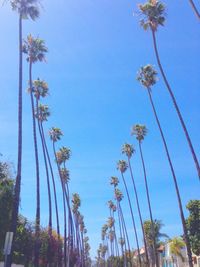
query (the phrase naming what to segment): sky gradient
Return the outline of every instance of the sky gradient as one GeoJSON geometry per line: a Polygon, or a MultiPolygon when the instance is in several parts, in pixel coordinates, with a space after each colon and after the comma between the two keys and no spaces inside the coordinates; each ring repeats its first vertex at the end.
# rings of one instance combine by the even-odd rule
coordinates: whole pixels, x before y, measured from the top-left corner
{"type": "MultiPolygon", "coordinates": [[[[58,148],[63,145],[72,148],[72,157],[68,164],[70,171],[70,191],[79,193],[82,200],[81,210],[84,216],[92,249],[91,253],[94,257],[99,242],[101,226],[105,223],[109,214],[106,202],[113,198],[113,190],[109,184],[110,176],[120,176],[116,168],[116,162],[124,157],[121,153],[121,147],[126,141],[135,145],[136,153],[132,160],[136,181],[142,206],[143,219],[149,219],[146,200],[140,159],[136,139],[130,136],[131,126],[137,123],[145,124],[149,131],[143,145],[154,217],[163,221],[163,231],[171,237],[182,233],[177,202],[173,183],[165,153],[146,92],[136,80],[136,75],[139,68],[148,63],[152,64],[157,68],[150,32],[144,32],[139,25],[139,17],[137,11],[137,1],[123,0],[80,0],[62,0],[52,1],[42,0],[41,18],[35,22],[24,21],[24,38],[29,33],[44,39],[49,50],[46,63],[35,64],[33,68],[34,79],[43,78],[49,83],[50,95],[42,102],[50,106],[51,116],[46,124],[46,134],[51,126],[62,128],[64,136],[58,144],[58,148]]],[[[169,1],[165,1],[167,18],[165,27],[159,28],[157,34],[158,46],[162,62],[180,107],[199,159],[200,153],[199,133],[200,129],[200,79],[200,63],[199,59],[200,41],[200,25],[191,8],[188,1],[169,1]]],[[[7,4],[0,8],[0,75],[0,150],[4,159],[12,162],[16,170],[17,144],[17,102],[18,80],[18,17],[7,4]]],[[[181,127],[162,79],[159,74],[159,80],[153,89],[153,97],[167,140],[177,176],[184,207],[190,199],[200,199],[199,183],[195,167],[181,127]]],[[[26,91],[28,78],[28,65],[24,59],[23,106],[23,169],[20,213],[34,221],[35,214],[35,174],[30,99],[26,91]]],[[[47,190],[44,172],[41,171],[41,218],[43,226],[48,224],[47,190]]],[[[135,244],[126,197],[122,204],[129,230],[132,248],[135,244]]],[[[130,178],[127,172],[126,177],[133,201],[138,229],[141,235],[130,178]]],[[[62,215],[61,193],[59,190],[60,214],[62,215]]],[[[45,166],[41,158],[41,169],[45,166]]],[[[124,189],[121,182],[120,188],[124,189]]]]}

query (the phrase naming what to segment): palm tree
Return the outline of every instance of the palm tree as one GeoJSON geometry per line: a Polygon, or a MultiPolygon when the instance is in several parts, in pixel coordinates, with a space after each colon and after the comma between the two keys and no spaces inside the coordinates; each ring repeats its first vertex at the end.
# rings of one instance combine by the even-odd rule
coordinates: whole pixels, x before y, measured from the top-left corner
{"type": "Polygon", "coordinates": [[[176,176],[168,148],[166,141],[160,122],[153,102],[152,95],[151,87],[156,83],[157,77],[157,73],[151,65],[146,65],[139,70],[138,76],[137,78],[141,83],[147,90],[150,101],[156,121],[159,129],[164,146],[172,175],[174,183],[178,201],[180,213],[181,220],[182,222],[183,230],[186,242],[188,256],[189,262],[189,266],[192,267],[193,265],[192,260],[192,256],[189,239],[187,230],[186,226],[186,222],[184,216],[181,198],[178,185],[176,176]]]}
{"type": "Polygon", "coordinates": [[[44,121],[47,121],[48,116],[50,116],[50,114],[49,109],[47,105],[37,104],[37,107],[35,112],[35,116],[37,119],[38,123],[38,127],[41,140],[42,146],[43,155],[44,159],[46,173],[47,181],[48,196],[49,204],[49,230],[50,236],[52,233],[52,211],[51,198],[51,194],[50,183],[48,166],[47,157],[44,142],[44,135],[43,137],[41,126],[44,121]]]}
{"type": "Polygon", "coordinates": [[[192,7],[194,12],[198,19],[200,19],[200,13],[197,8],[193,0],[189,0],[190,3],[192,7]]]}
{"type": "Polygon", "coordinates": [[[27,40],[24,41],[23,47],[23,51],[27,56],[27,58],[26,58],[29,63],[29,83],[30,89],[29,87],[31,101],[32,117],[33,130],[34,148],[35,152],[36,174],[36,206],[36,239],[35,260],[35,266],[38,266],[39,262],[38,240],[39,236],[40,226],[40,182],[39,165],[38,150],[37,139],[35,113],[34,104],[34,100],[33,96],[34,92],[33,90],[34,88],[32,78],[32,68],[33,64],[39,61],[40,62],[45,61],[45,53],[48,51],[43,40],[38,38],[34,38],[30,35],[28,35],[27,40]]]}
{"type": "MultiPolygon", "coordinates": [[[[38,0],[10,0],[12,9],[18,13],[19,15],[19,78],[18,101],[18,156],[17,171],[15,187],[13,207],[12,210],[12,216],[11,231],[15,234],[16,230],[18,214],[20,198],[21,184],[21,178],[22,158],[22,100],[22,87],[23,73],[22,69],[23,65],[22,46],[22,31],[23,31],[22,27],[22,23],[23,19],[29,19],[36,20],[39,16],[39,10],[37,4],[38,0]]],[[[11,256],[8,257],[8,261],[7,267],[11,265],[11,256]]]]}
{"type": "MultiPolygon", "coordinates": [[[[49,257],[47,259],[49,264],[50,262],[51,264],[52,246],[52,200],[51,193],[50,180],[48,162],[48,155],[47,157],[45,138],[43,130],[43,122],[48,120],[49,115],[50,117],[50,112],[48,106],[46,105],[38,104],[38,101],[42,95],[38,94],[40,95],[35,95],[36,99],[36,106],[35,115],[37,119],[39,132],[42,146],[42,149],[45,167],[47,184],[48,196],[49,214],[48,229],[49,239],[50,241],[48,245],[48,253],[49,257]]],[[[34,86],[35,86],[36,82],[38,83],[38,80],[33,82],[34,86]]],[[[45,95],[42,96],[45,97],[45,95]]]]}
{"type": "Polygon", "coordinates": [[[46,121],[50,114],[49,110],[47,105],[41,105],[41,103],[38,107],[38,118],[40,122],[41,131],[42,135],[42,139],[44,144],[45,151],[48,163],[50,170],[53,186],[54,199],[55,205],[56,215],[57,233],[59,241],[60,239],[60,228],[59,221],[58,208],[57,197],[55,181],[53,169],[49,153],[45,137],[44,131],[43,122],[46,121]]]}
{"type": "Polygon", "coordinates": [[[145,125],[143,125],[137,124],[133,126],[132,131],[132,135],[135,135],[139,145],[140,155],[142,163],[143,170],[144,176],[145,185],[146,193],[148,204],[149,212],[151,221],[153,237],[154,245],[154,255],[156,262],[156,266],[159,267],[158,255],[157,254],[156,247],[156,243],[154,231],[153,224],[153,218],[151,204],[149,191],[147,177],[145,164],[142,149],[142,142],[144,139],[147,133],[147,129],[145,125]]]}
{"type": "Polygon", "coordinates": [[[145,254],[147,266],[149,266],[149,263],[148,254],[146,240],[144,231],[142,215],[141,216],[141,211],[139,201],[137,190],[134,177],[133,174],[133,172],[130,160],[132,156],[135,152],[135,151],[134,147],[130,144],[125,143],[122,147],[122,153],[126,155],[128,160],[128,165],[130,172],[133,185],[134,189],[134,193],[135,195],[136,201],[139,217],[142,230],[143,237],[145,249],[145,254]]]}
{"type": "MultiPolygon", "coordinates": [[[[149,254],[153,262],[154,254],[154,241],[152,231],[152,227],[151,220],[147,220],[145,221],[144,222],[144,230],[147,242],[149,254]]],[[[161,221],[157,220],[154,220],[153,225],[154,232],[156,243],[156,248],[157,250],[160,246],[161,245],[160,238],[162,238],[164,237],[168,239],[169,238],[165,233],[161,233],[161,229],[163,225],[161,221]]]]}
{"type": "Polygon", "coordinates": [[[115,189],[119,183],[119,181],[118,177],[112,176],[110,180],[110,185],[113,185],[114,187],[115,189]]]}
{"type": "Polygon", "coordinates": [[[33,85],[31,90],[29,91],[32,91],[34,96],[35,96],[36,101],[35,116],[37,118],[38,128],[41,140],[42,146],[43,154],[45,165],[47,180],[48,195],[49,201],[49,232],[51,235],[52,229],[52,221],[51,202],[50,182],[49,175],[47,161],[45,148],[44,143],[44,138],[43,138],[41,126],[42,122],[47,121],[48,116],[50,116],[50,112],[49,111],[48,106],[47,106],[40,104],[39,103],[40,99],[45,97],[48,95],[48,91],[49,91],[48,85],[45,81],[41,80],[38,78],[37,80],[33,81],[33,85]]]}
{"type": "Polygon", "coordinates": [[[135,221],[133,213],[133,211],[131,203],[130,196],[129,194],[127,185],[125,179],[124,174],[126,171],[128,167],[127,162],[123,160],[119,160],[117,164],[117,169],[120,171],[125,188],[128,199],[129,205],[130,210],[131,214],[132,221],[135,235],[137,248],[139,262],[139,266],[141,267],[142,265],[140,253],[140,250],[139,245],[137,232],[136,227],[135,221]]]}
{"type": "MultiPolygon", "coordinates": [[[[128,263],[127,260],[128,260],[126,254],[127,249],[126,244],[126,240],[127,242],[128,248],[128,252],[130,255],[130,244],[129,239],[125,222],[124,217],[121,206],[121,204],[120,204],[123,198],[124,197],[122,192],[117,188],[115,186],[114,194],[115,192],[115,198],[117,202],[118,220],[119,220],[120,238],[122,238],[124,241],[124,251],[123,249],[123,245],[121,244],[122,253],[124,261],[124,266],[126,267],[128,263]]],[[[132,267],[132,262],[131,265],[132,267]]]]}
{"type": "MultiPolygon", "coordinates": [[[[178,237],[174,237],[176,238],[171,239],[169,245],[170,249],[170,253],[176,256],[176,257],[180,257],[182,261],[183,262],[184,262],[184,258],[181,252],[181,249],[185,247],[185,244],[182,238],[178,237]]],[[[178,267],[178,265],[176,266],[178,267]]]]}
{"type": "MultiPolygon", "coordinates": [[[[116,208],[117,209],[115,204],[114,204],[112,200],[110,200],[108,201],[108,205],[110,212],[110,219],[111,217],[114,221],[115,223],[115,219],[114,214],[116,212],[116,208]]],[[[116,234],[115,224],[114,222],[112,229],[110,230],[113,230],[114,236],[115,246],[116,256],[119,257],[119,251],[117,239],[116,234]]],[[[113,250],[114,252],[114,247],[113,250]]]]}
{"type": "Polygon", "coordinates": [[[186,137],[189,146],[195,163],[199,179],[200,179],[200,166],[190,137],[187,129],[182,115],[180,109],[178,105],[172,89],[168,81],[165,73],[163,69],[158,51],[156,37],[156,32],[159,26],[163,26],[165,21],[165,7],[160,1],[154,0],[148,0],[145,4],[141,5],[140,3],[139,7],[141,14],[143,17],[141,21],[141,25],[144,29],[145,30],[150,29],[152,34],[154,48],[158,65],[166,86],[169,93],[172,99],[173,104],[176,110],[178,116],[186,137]]]}

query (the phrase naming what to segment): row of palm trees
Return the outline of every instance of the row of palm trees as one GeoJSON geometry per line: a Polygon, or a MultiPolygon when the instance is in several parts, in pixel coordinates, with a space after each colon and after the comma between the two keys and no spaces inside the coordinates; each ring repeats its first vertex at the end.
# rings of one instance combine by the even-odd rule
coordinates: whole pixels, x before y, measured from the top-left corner
{"type": "MultiPolygon", "coordinates": [[[[129,167],[131,177],[137,210],[139,216],[145,250],[145,259],[147,266],[159,266],[158,253],[157,254],[156,240],[153,215],[151,206],[151,202],[146,169],[145,162],[143,154],[142,143],[147,133],[147,129],[145,125],[135,124],[132,129],[132,135],[135,135],[138,142],[139,149],[142,166],[147,199],[150,219],[153,242],[152,246],[153,248],[153,260],[150,261],[149,257],[147,239],[145,235],[143,218],[142,220],[140,202],[138,196],[136,185],[130,160],[135,151],[135,150],[131,144],[124,144],[121,152],[127,156],[127,162],[124,160],[120,160],[117,164],[117,168],[120,172],[129,204],[130,212],[133,224],[133,228],[138,252],[138,265],[141,266],[141,261],[139,249],[138,235],[136,230],[134,214],[126,180],[124,175],[129,167]]],[[[157,45],[156,33],[159,26],[164,26],[165,18],[165,7],[162,2],[155,0],[149,0],[145,3],[139,5],[139,10],[142,17],[140,23],[144,30],[150,29],[152,36],[154,49],[158,66],[162,77],[165,83],[167,89],[170,95],[182,127],[192,155],[196,168],[199,179],[200,179],[200,169],[199,164],[194,147],[184,120],[173,91],[170,85],[161,63],[157,45]]],[[[153,86],[156,85],[158,73],[151,64],[149,64],[140,68],[137,75],[137,79],[145,88],[147,92],[154,116],[159,130],[166,154],[175,188],[179,208],[183,231],[184,240],[186,244],[189,266],[193,267],[191,248],[188,235],[179,186],[173,162],[172,161],[166,138],[159,119],[157,110],[153,100],[152,91],[153,86]]],[[[122,248],[127,245],[130,249],[129,240],[123,232],[123,217],[120,202],[122,200],[123,196],[122,192],[116,188],[119,181],[117,177],[112,177],[112,183],[115,187],[115,197],[117,205],[114,205],[118,211],[120,236],[122,250],[121,254],[123,258],[124,266],[127,266],[126,252],[125,254],[122,248]]],[[[197,14],[197,9],[193,1],[190,1],[194,9],[197,14]]]]}
{"type": "MultiPolygon", "coordinates": [[[[44,62],[46,54],[48,50],[45,44],[44,40],[28,35],[27,40],[22,41],[22,20],[30,18],[34,20],[39,17],[39,8],[37,0],[13,0],[11,3],[12,9],[18,12],[19,16],[19,101],[18,122],[19,126],[18,133],[18,166],[16,179],[14,200],[12,212],[12,221],[11,230],[15,236],[18,215],[21,183],[22,155],[22,90],[23,70],[22,66],[23,56],[25,53],[29,68],[29,85],[28,91],[30,95],[32,122],[33,137],[35,161],[36,185],[36,208],[35,231],[34,266],[39,266],[40,236],[41,219],[40,204],[40,186],[41,180],[39,154],[38,150],[40,145],[42,149],[42,155],[44,162],[46,176],[46,180],[48,196],[48,208],[49,212],[48,227],[48,231],[50,242],[48,245],[48,255],[51,255],[53,248],[52,241],[52,231],[53,227],[52,222],[53,213],[51,188],[53,187],[54,203],[55,209],[57,234],[60,245],[57,252],[58,266],[63,266],[68,267],[77,264],[83,267],[89,265],[89,253],[90,247],[88,242],[87,231],[85,227],[83,216],[79,213],[80,203],[80,197],[75,193],[71,203],[69,187],[69,172],[66,165],[71,155],[70,149],[66,147],[61,147],[57,152],[56,147],[56,142],[60,140],[63,133],[59,128],[52,127],[49,132],[50,140],[51,138],[54,156],[53,160],[56,164],[62,192],[64,221],[63,220],[64,230],[63,238],[61,235],[60,229],[59,212],[57,197],[57,184],[55,178],[55,173],[45,135],[44,122],[48,120],[50,113],[48,105],[43,105],[40,101],[48,95],[49,91],[48,85],[45,81],[40,79],[34,80],[33,75],[34,65],[38,62],[44,62]],[[79,204],[77,206],[77,200],[79,204]]],[[[7,261],[6,266],[10,267],[12,260],[12,252],[7,261]]],[[[49,265],[53,267],[55,263],[51,262],[51,257],[49,257],[49,265]]]]}
{"type": "MultiPolygon", "coordinates": [[[[194,161],[199,179],[200,179],[200,168],[198,159],[187,128],[178,104],[171,86],[168,80],[160,59],[157,43],[156,34],[159,26],[164,26],[165,20],[165,5],[161,1],[153,0],[149,0],[145,3],[139,5],[139,10],[142,17],[140,23],[144,30],[150,29],[152,36],[154,50],[158,66],[166,87],[170,95],[172,102],[177,113],[179,119],[187,141],[194,161]]],[[[171,172],[174,184],[178,202],[184,237],[186,243],[189,265],[191,267],[193,266],[191,249],[187,231],[185,219],[183,209],[181,197],[176,174],[175,172],[174,165],[172,161],[164,132],[162,128],[152,96],[152,86],[156,83],[157,79],[157,72],[152,65],[146,65],[139,70],[137,78],[140,83],[146,88],[158,128],[160,133],[167,157],[171,172]]],[[[195,11],[198,11],[193,1],[190,1],[195,11]]]]}

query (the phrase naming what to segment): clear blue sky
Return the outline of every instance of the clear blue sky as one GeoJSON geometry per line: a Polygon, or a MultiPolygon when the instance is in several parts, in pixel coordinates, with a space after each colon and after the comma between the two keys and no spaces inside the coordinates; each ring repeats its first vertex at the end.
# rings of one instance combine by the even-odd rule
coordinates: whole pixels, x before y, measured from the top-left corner
{"type": "MultiPolygon", "coordinates": [[[[109,215],[106,202],[114,197],[109,183],[110,176],[117,175],[116,164],[117,160],[122,159],[121,147],[124,142],[132,142],[138,151],[136,143],[130,133],[131,125],[138,123],[146,124],[149,130],[148,135],[143,144],[154,216],[165,224],[162,230],[170,236],[178,235],[182,233],[174,187],[163,147],[146,92],[135,79],[138,68],[148,62],[156,66],[150,33],[142,30],[139,25],[139,16],[133,16],[133,12],[137,10],[137,1],[123,0],[80,0],[64,0],[50,1],[44,0],[40,19],[36,22],[24,21],[24,37],[29,33],[44,39],[49,49],[46,63],[34,65],[33,74],[35,79],[39,77],[48,81],[51,95],[42,103],[49,104],[52,114],[46,126],[46,133],[51,126],[61,127],[65,135],[57,147],[64,145],[71,147],[73,154],[68,166],[71,172],[70,191],[79,193],[82,200],[81,212],[84,214],[93,256],[100,241],[100,230],[109,215]]],[[[198,156],[200,151],[199,133],[200,129],[200,79],[200,63],[199,59],[200,41],[200,25],[187,0],[169,1],[165,1],[167,8],[167,19],[165,28],[160,28],[157,34],[159,50],[163,64],[180,106],[198,156]]],[[[16,166],[17,144],[17,101],[18,79],[18,17],[6,4],[0,11],[0,75],[0,152],[16,166]]],[[[153,90],[153,96],[168,142],[180,186],[184,207],[190,199],[199,198],[199,184],[194,164],[177,117],[168,94],[161,78],[153,90]]],[[[27,82],[27,64],[24,60],[24,71],[23,166],[21,205],[21,213],[33,220],[35,215],[35,176],[30,103],[29,96],[26,92],[27,82]]],[[[142,205],[142,213],[145,220],[148,216],[141,165],[137,151],[133,160],[135,175],[142,205]]],[[[47,225],[48,219],[47,193],[44,174],[42,170],[41,187],[41,216],[43,225],[47,225]]],[[[125,199],[123,205],[129,230],[132,247],[136,247],[133,239],[129,211],[125,199]]],[[[127,173],[126,177],[131,191],[130,178],[127,173]]],[[[135,212],[139,232],[138,214],[135,212]]],[[[41,157],[41,169],[44,163],[41,157]]],[[[59,209],[62,215],[62,204],[59,209]]],[[[121,182],[120,188],[124,189],[121,182]]]]}

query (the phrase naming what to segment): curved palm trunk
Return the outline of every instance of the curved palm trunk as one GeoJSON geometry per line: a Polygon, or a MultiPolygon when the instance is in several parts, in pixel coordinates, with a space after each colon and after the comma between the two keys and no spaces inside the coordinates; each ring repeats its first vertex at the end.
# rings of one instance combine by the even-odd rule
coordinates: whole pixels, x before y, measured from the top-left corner
{"type": "MultiPolygon", "coordinates": [[[[130,250],[131,252],[130,245],[130,244],[127,230],[124,217],[120,203],[119,201],[118,205],[121,218],[122,224],[122,228],[123,234],[125,238],[125,240],[127,240],[127,243],[129,254],[130,257],[130,250]]],[[[125,253],[126,263],[128,267],[128,260],[126,254],[127,249],[126,245],[126,241],[125,243],[125,253]]],[[[131,267],[132,267],[132,263],[131,262],[131,267]]]]}
{"type": "MultiPolygon", "coordinates": [[[[22,151],[22,106],[23,102],[22,95],[22,77],[23,73],[22,66],[23,68],[22,51],[22,18],[20,14],[19,19],[19,79],[18,100],[18,156],[17,173],[14,191],[14,198],[12,210],[11,228],[11,232],[15,233],[14,234],[14,238],[16,232],[18,215],[20,198],[21,185],[21,181],[22,151]]],[[[12,258],[12,250],[10,255],[8,255],[7,260],[6,267],[10,267],[11,266],[12,258]]]]}
{"type": "Polygon", "coordinates": [[[36,166],[35,164],[36,170],[36,227],[36,231],[35,236],[36,234],[35,249],[35,255],[34,264],[36,267],[39,266],[39,244],[40,224],[40,185],[39,168],[38,149],[37,142],[36,123],[35,118],[34,105],[34,101],[32,89],[33,85],[32,84],[32,63],[30,60],[29,69],[29,74],[30,90],[31,104],[32,114],[33,132],[34,146],[35,156],[35,160],[36,166]]]}
{"type": "Polygon", "coordinates": [[[157,62],[163,78],[166,86],[171,97],[175,108],[177,113],[183,129],[189,146],[195,163],[199,179],[200,179],[200,168],[198,160],[190,137],[184,121],[180,110],[177,103],[171,87],[164,72],[160,59],[157,47],[155,32],[153,29],[151,29],[152,33],[154,49],[155,51],[157,62]]]}
{"type": "Polygon", "coordinates": [[[194,11],[194,12],[198,19],[200,19],[200,13],[197,8],[193,0],[189,0],[190,3],[194,11]]]}
{"type": "MultiPolygon", "coordinates": [[[[67,267],[67,247],[66,243],[67,237],[67,227],[66,223],[67,219],[66,208],[65,198],[64,187],[63,181],[62,183],[63,193],[63,197],[64,213],[64,267],[67,267]]],[[[69,258],[69,255],[68,256],[69,258]]]]}
{"type": "Polygon", "coordinates": [[[136,201],[139,217],[142,230],[143,237],[145,249],[145,254],[147,266],[149,267],[150,264],[149,263],[148,252],[146,240],[144,229],[142,217],[140,208],[139,201],[138,197],[137,190],[134,177],[133,174],[132,167],[130,162],[130,158],[128,156],[128,164],[130,172],[133,185],[134,189],[134,193],[135,195],[136,201]]]}
{"type": "Polygon", "coordinates": [[[156,263],[156,267],[159,267],[158,255],[157,254],[156,243],[155,234],[154,223],[153,218],[151,205],[149,191],[148,184],[147,180],[146,169],[145,165],[142,151],[141,143],[139,140],[139,146],[140,154],[142,162],[143,170],[144,174],[145,186],[147,198],[149,211],[151,223],[153,238],[153,248],[154,248],[153,250],[156,263]]]}
{"type": "MultiPolygon", "coordinates": [[[[68,214],[69,230],[68,228],[70,239],[71,237],[71,243],[70,245],[72,250],[74,248],[75,240],[75,228],[73,219],[71,210],[70,205],[70,196],[68,183],[66,183],[66,198],[68,209],[68,214]]],[[[64,164],[64,168],[66,168],[65,163],[64,164]]]]}
{"type": "MultiPolygon", "coordinates": [[[[66,230],[67,229],[66,222],[67,217],[66,215],[66,211],[65,194],[65,186],[63,184],[62,178],[60,176],[60,167],[58,163],[56,155],[55,143],[53,140],[53,150],[56,163],[60,179],[61,186],[62,190],[63,200],[63,206],[64,222],[64,265],[65,267],[69,267],[69,265],[65,263],[67,263],[66,254],[67,256],[66,241],[67,237],[66,230]]],[[[58,262],[59,266],[62,266],[62,253],[61,249],[59,249],[58,262]]],[[[69,255],[68,253],[68,257],[69,259],[69,255]]]]}
{"type": "MultiPolygon", "coordinates": [[[[47,182],[48,198],[49,210],[49,214],[48,231],[50,236],[52,236],[52,210],[51,193],[50,185],[49,172],[48,168],[46,152],[44,142],[44,137],[42,133],[42,122],[39,122],[39,120],[37,120],[38,124],[38,127],[41,140],[42,146],[43,155],[44,159],[46,175],[47,182]]],[[[38,102],[37,100],[36,107],[38,113],[38,102]]]]}
{"type": "Polygon", "coordinates": [[[172,174],[174,182],[176,192],[178,200],[179,207],[181,220],[182,222],[183,229],[185,241],[187,249],[188,258],[190,267],[193,267],[192,256],[190,244],[186,226],[186,224],[183,211],[182,203],[181,199],[178,185],[177,180],[172,162],[170,156],[169,152],[165,138],[164,134],[162,130],[160,122],[158,118],[157,114],[152,98],[151,93],[149,87],[148,89],[148,93],[149,97],[153,110],[156,120],[158,126],[162,139],[165,149],[170,167],[172,174]]]}
{"type": "MultiPolygon", "coordinates": [[[[70,205],[69,194],[69,190],[68,183],[66,183],[65,192],[65,196],[67,204],[68,210],[68,236],[69,240],[68,247],[68,259],[70,259],[70,254],[75,248],[75,228],[73,219],[71,210],[70,205]]],[[[65,168],[65,163],[64,166],[65,168]]]]}
{"type": "Polygon", "coordinates": [[[129,194],[127,186],[123,173],[121,172],[122,177],[126,192],[128,199],[129,206],[131,214],[132,221],[135,235],[136,242],[138,255],[139,262],[139,266],[141,267],[142,265],[140,253],[138,238],[137,232],[136,228],[135,221],[133,213],[133,211],[131,203],[129,194]]]}
{"type": "Polygon", "coordinates": [[[113,256],[115,256],[114,253],[114,249],[116,253],[116,255],[119,259],[119,246],[118,245],[116,232],[115,223],[114,212],[111,212],[111,208],[110,210],[110,218],[111,216],[114,220],[113,228],[114,234],[113,249],[113,256]]]}
{"type": "MultiPolygon", "coordinates": [[[[42,145],[43,156],[44,158],[45,167],[47,183],[48,196],[49,214],[48,231],[49,236],[50,238],[50,242],[48,245],[48,257],[47,262],[51,264],[52,260],[52,210],[51,193],[50,184],[49,173],[47,161],[47,158],[44,143],[44,138],[42,134],[42,121],[41,123],[38,119],[37,121],[38,123],[38,127],[41,141],[42,145]]],[[[36,104],[37,114],[38,112],[38,100],[36,100],[36,104]]]]}
{"type": "Polygon", "coordinates": [[[60,241],[60,227],[59,223],[58,208],[57,197],[55,181],[53,170],[49,154],[46,142],[44,133],[43,124],[41,124],[42,138],[43,136],[45,150],[49,166],[51,174],[53,186],[54,198],[56,212],[56,216],[57,230],[58,238],[60,241]]]}
{"type": "MultiPolygon", "coordinates": [[[[120,234],[120,238],[124,238],[125,241],[125,238],[122,231],[121,218],[118,204],[118,200],[117,202],[117,208],[118,218],[119,228],[120,234]]],[[[126,258],[124,254],[124,251],[122,243],[121,245],[121,250],[124,266],[126,267],[126,258]]]]}

